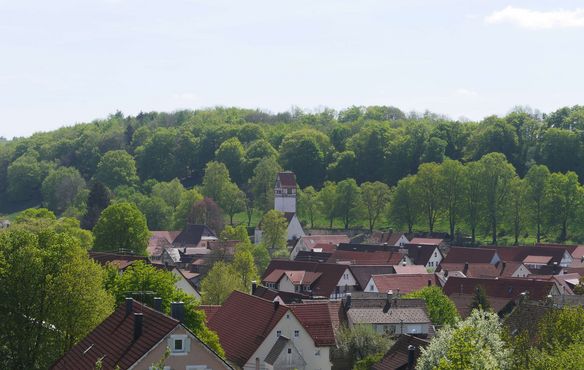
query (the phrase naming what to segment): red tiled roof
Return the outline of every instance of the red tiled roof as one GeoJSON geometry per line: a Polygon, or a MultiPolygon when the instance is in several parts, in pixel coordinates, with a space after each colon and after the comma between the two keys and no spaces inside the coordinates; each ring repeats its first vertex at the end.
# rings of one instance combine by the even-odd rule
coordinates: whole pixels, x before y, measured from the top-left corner
{"type": "Polygon", "coordinates": [[[396,274],[425,274],[429,271],[427,271],[425,266],[421,265],[404,265],[406,266],[399,264],[401,265],[397,265],[393,266],[394,269],[396,274]]]}
{"type": "Polygon", "coordinates": [[[528,255],[528,256],[524,258],[522,262],[526,264],[541,264],[546,265],[551,261],[553,257],[551,256],[538,256],[528,255]]]}
{"type": "Polygon", "coordinates": [[[372,243],[395,245],[398,241],[404,234],[405,233],[397,232],[374,232],[370,238],[368,239],[372,243]]]}
{"type": "Polygon", "coordinates": [[[289,307],[313,339],[316,346],[336,346],[335,335],[335,331],[339,321],[340,301],[335,302],[312,303],[300,304],[291,304],[289,307]]]}
{"type": "Polygon", "coordinates": [[[387,265],[351,265],[349,268],[361,288],[361,291],[365,289],[372,275],[378,275],[391,274],[395,273],[394,267],[387,265]]]}
{"type": "Polygon", "coordinates": [[[404,245],[404,249],[406,249],[408,253],[408,257],[412,260],[414,264],[419,265],[427,265],[434,253],[441,254],[440,250],[438,249],[436,245],[425,245],[413,244],[409,243],[404,245]]]}
{"type": "Polygon", "coordinates": [[[340,235],[333,234],[329,235],[305,235],[298,240],[303,243],[307,247],[311,249],[316,247],[316,245],[325,244],[335,246],[340,243],[348,243],[350,240],[347,235],[340,235]]]}
{"type": "Polygon", "coordinates": [[[306,299],[310,299],[310,296],[301,293],[291,292],[279,291],[265,287],[266,286],[258,285],[253,293],[253,295],[270,301],[274,301],[277,297],[285,303],[287,304],[294,303],[299,303],[306,299]]]}
{"type": "Polygon", "coordinates": [[[217,333],[222,347],[228,359],[242,368],[275,326],[289,309],[283,305],[277,305],[273,302],[237,291],[234,291],[212,317],[208,322],[208,327],[217,333]]]}
{"type": "Polygon", "coordinates": [[[494,278],[500,276],[500,264],[496,266],[489,263],[469,263],[466,267],[464,263],[446,263],[442,262],[440,266],[441,271],[450,271],[448,272],[458,271],[462,272],[465,276],[470,277],[489,277],[494,278]]]}
{"type": "Polygon", "coordinates": [[[451,247],[446,255],[442,261],[442,263],[491,263],[493,256],[498,252],[493,248],[478,248],[456,247],[451,247]]]}
{"type": "Polygon", "coordinates": [[[323,274],[323,273],[300,270],[281,270],[277,269],[268,275],[263,281],[267,283],[277,283],[281,279],[283,275],[286,275],[291,282],[295,285],[306,284],[311,284],[323,274]]]}
{"type": "Polygon", "coordinates": [[[284,172],[279,172],[277,176],[279,177],[280,182],[283,187],[296,187],[296,180],[294,172],[286,171],[284,172]]]}
{"type": "Polygon", "coordinates": [[[125,316],[125,304],[120,305],[114,312],[83,339],[67,352],[53,365],[52,369],[69,369],[73,370],[86,369],[94,369],[97,359],[103,358],[103,369],[112,369],[117,365],[122,369],[128,369],[178,325],[178,321],[140,303],[133,301],[132,306],[132,314],[125,316]],[[134,312],[143,312],[143,334],[135,341],[133,340],[134,312]]]}
{"type": "Polygon", "coordinates": [[[410,242],[410,244],[423,245],[429,245],[436,246],[440,245],[444,240],[443,239],[433,238],[421,238],[415,237],[417,238],[413,238],[410,242]]]}
{"type": "Polygon", "coordinates": [[[322,252],[332,253],[335,249],[336,251],[337,246],[336,244],[324,243],[317,243],[319,244],[315,244],[310,247],[311,250],[315,250],[319,249],[321,253],[322,252]]]}
{"type": "Polygon", "coordinates": [[[408,347],[412,344],[415,348],[415,359],[416,361],[420,354],[420,348],[425,348],[430,342],[407,334],[402,334],[384,356],[381,361],[373,365],[371,369],[374,370],[397,370],[406,369],[408,362],[408,347]]]}
{"type": "Polygon", "coordinates": [[[210,321],[212,318],[217,312],[221,307],[221,305],[199,305],[199,309],[203,310],[206,316],[206,322],[210,321]]]}
{"type": "Polygon", "coordinates": [[[157,256],[161,255],[164,248],[171,246],[175,238],[179,235],[181,231],[151,231],[151,237],[148,244],[147,249],[147,254],[150,256],[157,256]]]}
{"type": "Polygon", "coordinates": [[[495,249],[499,255],[502,261],[509,261],[522,262],[528,255],[537,256],[551,256],[552,260],[549,262],[560,264],[566,250],[566,249],[554,247],[518,246],[514,247],[494,246],[490,246],[486,247],[481,247],[481,249],[495,249]]]}
{"type": "Polygon", "coordinates": [[[573,254],[576,249],[581,246],[573,244],[571,245],[567,244],[553,243],[537,243],[536,242],[535,247],[546,248],[558,248],[567,250],[570,254],[573,254]]]}
{"type": "Polygon", "coordinates": [[[419,290],[427,286],[429,280],[431,285],[437,285],[437,281],[434,274],[427,273],[423,274],[400,274],[378,275],[374,275],[371,277],[380,293],[386,293],[391,290],[396,294],[398,289],[399,289],[400,294],[404,294],[419,290]]]}
{"type": "Polygon", "coordinates": [[[357,265],[395,265],[400,263],[404,255],[398,252],[386,251],[356,251],[340,250],[338,249],[334,251],[328,261],[330,263],[347,263],[357,265]]]}
{"type": "Polygon", "coordinates": [[[529,299],[534,300],[544,300],[554,287],[554,282],[548,281],[537,280],[529,278],[500,278],[496,279],[482,278],[471,278],[449,277],[443,288],[444,293],[449,296],[453,294],[461,293],[466,294],[474,294],[476,287],[480,285],[484,288],[488,297],[513,298],[518,298],[524,290],[529,292],[529,299]]]}
{"type": "Polygon", "coordinates": [[[274,270],[293,271],[303,271],[318,272],[322,274],[311,286],[313,296],[323,296],[328,297],[335,292],[337,285],[348,266],[339,264],[310,262],[283,260],[272,260],[268,266],[262,277],[263,282],[274,270]]]}

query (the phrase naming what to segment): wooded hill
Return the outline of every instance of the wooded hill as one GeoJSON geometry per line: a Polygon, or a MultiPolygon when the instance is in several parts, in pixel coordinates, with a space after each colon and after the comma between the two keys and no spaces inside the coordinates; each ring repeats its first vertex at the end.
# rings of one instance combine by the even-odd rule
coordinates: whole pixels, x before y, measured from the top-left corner
{"type": "MultiPolygon", "coordinates": [[[[584,239],[584,226],[577,223],[581,188],[577,179],[584,175],[584,106],[565,107],[546,115],[519,107],[503,117],[490,116],[479,122],[455,121],[433,113],[407,114],[392,106],[350,107],[340,112],[326,109],[314,114],[297,110],[274,114],[249,109],[223,108],[167,113],[142,113],[136,116],[125,116],[119,112],[105,119],[7,141],[0,141],[0,212],[9,213],[42,204],[56,212],[82,219],[87,212],[87,200],[91,184],[97,181],[107,186],[116,198],[133,200],[147,216],[150,229],[170,228],[184,222],[184,215],[177,219],[175,213],[180,199],[171,199],[172,187],[168,182],[179,178],[182,190],[201,185],[207,164],[224,163],[231,181],[246,195],[240,205],[226,213],[236,213],[252,207],[265,211],[271,207],[269,195],[273,182],[273,172],[281,168],[295,172],[300,188],[314,187],[316,193],[313,205],[301,202],[301,218],[310,223],[308,207],[318,214],[327,196],[316,197],[327,181],[337,183],[353,178],[356,185],[378,181],[393,187],[402,179],[403,187],[394,189],[390,203],[396,203],[392,210],[380,212],[385,226],[470,233],[516,236],[529,239],[538,235],[548,240],[584,239]],[[496,174],[483,167],[463,172],[456,181],[462,184],[469,178],[484,179],[478,185],[487,186],[487,179],[496,179],[490,193],[484,188],[477,188],[476,222],[469,218],[469,187],[451,188],[452,182],[435,182],[431,174],[409,179],[423,163],[442,163],[448,158],[463,164],[480,163],[504,171],[496,174]],[[405,182],[416,179],[412,198],[419,204],[409,203],[403,208],[405,182]],[[494,151],[503,154],[487,160],[481,158],[494,151]],[[522,207],[513,214],[513,198],[522,207]],[[455,193],[460,196],[454,201],[446,195],[455,193]],[[429,205],[427,201],[433,195],[437,202],[429,205]],[[510,197],[518,185],[517,198],[510,197]],[[516,185],[515,178],[526,178],[516,185]],[[561,207],[564,203],[571,206],[569,210],[561,207]]],[[[343,219],[343,227],[357,221],[366,226],[369,216],[359,187],[354,202],[344,207],[337,202],[332,215],[321,212],[315,217],[343,219]]]]}

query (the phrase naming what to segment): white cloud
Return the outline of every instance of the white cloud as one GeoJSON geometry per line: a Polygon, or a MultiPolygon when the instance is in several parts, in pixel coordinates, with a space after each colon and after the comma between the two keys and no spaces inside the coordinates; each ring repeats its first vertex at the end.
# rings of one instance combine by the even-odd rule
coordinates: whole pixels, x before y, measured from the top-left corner
{"type": "Polygon", "coordinates": [[[508,6],[502,10],[496,11],[485,17],[485,21],[490,24],[505,23],[510,23],[523,28],[532,29],[572,28],[584,27],[584,9],[567,10],[561,9],[550,11],[539,11],[508,6]]]}
{"type": "Polygon", "coordinates": [[[456,93],[463,96],[476,96],[479,94],[475,91],[464,88],[460,88],[456,90],[456,93]]]}

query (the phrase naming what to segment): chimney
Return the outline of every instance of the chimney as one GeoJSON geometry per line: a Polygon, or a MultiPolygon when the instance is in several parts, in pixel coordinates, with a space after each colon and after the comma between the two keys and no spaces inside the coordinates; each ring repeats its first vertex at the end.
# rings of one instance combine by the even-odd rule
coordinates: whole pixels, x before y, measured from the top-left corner
{"type": "Polygon", "coordinates": [[[408,348],[408,359],[407,368],[408,370],[412,370],[414,369],[415,353],[415,348],[413,345],[409,345],[408,348]]]}
{"type": "Polygon", "coordinates": [[[279,308],[280,304],[279,300],[275,299],[273,302],[274,307],[274,311],[277,311],[279,308]]]}
{"type": "Polygon", "coordinates": [[[393,297],[393,290],[389,289],[391,290],[388,290],[387,295],[387,300],[390,301],[391,301],[391,300],[393,297]]]}
{"type": "Polygon", "coordinates": [[[467,275],[468,270],[469,266],[469,263],[467,262],[465,262],[463,270],[463,274],[466,275],[467,275]]]}
{"type": "Polygon", "coordinates": [[[432,280],[430,279],[428,279],[427,283],[428,287],[432,286],[432,280]]]}
{"type": "Polygon", "coordinates": [[[251,294],[254,295],[256,291],[257,287],[257,283],[255,280],[251,282],[251,294]]]}
{"type": "Polygon", "coordinates": [[[444,277],[446,277],[447,279],[448,275],[448,270],[444,270],[444,277]]]}
{"type": "Polygon", "coordinates": [[[153,308],[158,311],[161,312],[162,312],[162,298],[160,297],[155,297],[153,301],[153,308]]]}
{"type": "Polygon", "coordinates": [[[172,302],[171,305],[171,317],[180,322],[183,322],[185,314],[184,309],[184,303],[182,302],[172,302]]]}
{"type": "Polygon", "coordinates": [[[133,340],[135,341],[142,335],[143,329],[143,313],[134,313],[134,323],[133,340]]]}
{"type": "Polygon", "coordinates": [[[133,299],[129,297],[128,296],[125,300],[125,316],[129,316],[132,313],[133,309],[133,299]]]}
{"type": "Polygon", "coordinates": [[[346,295],[345,306],[345,310],[349,310],[351,308],[352,302],[352,297],[351,293],[347,293],[346,295]]]}

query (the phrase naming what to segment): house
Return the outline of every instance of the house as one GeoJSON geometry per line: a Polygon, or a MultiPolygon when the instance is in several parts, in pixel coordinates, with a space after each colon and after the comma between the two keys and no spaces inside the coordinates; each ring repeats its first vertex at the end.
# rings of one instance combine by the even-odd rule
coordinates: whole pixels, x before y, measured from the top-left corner
{"type": "Polygon", "coordinates": [[[184,269],[180,269],[175,267],[171,271],[173,275],[177,277],[177,281],[175,283],[175,287],[182,291],[188,295],[198,299],[202,298],[198,290],[199,275],[198,273],[194,273],[184,269]]]}
{"type": "Polygon", "coordinates": [[[445,243],[444,239],[440,238],[431,238],[415,237],[410,240],[409,244],[418,245],[423,245],[439,247],[444,247],[445,243]]]}
{"type": "Polygon", "coordinates": [[[168,247],[171,247],[174,240],[182,231],[151,231],[151,236],[148,243],[147,249],[147,253],[149,257],[152,261],[156,261],[160,260],[162,254],[164,249],[168,247]]]}
{"type": "Polygon", "coordinates": [[[425,266],[421,265],[408,265],[404,263],[401,263],[403,264],[393,266],[393,268],[396,274],[424,274],[428,273],[427,269],[425,266]]]}
{"type": "Polygon", "coordinates": [[[396,295],[409,293],[423,288],[427,286],[437,285],[437,279],[434,274],[428,273],[422,274],[400,274],[378,275],[372,275],[364,291],[368,293],[386,293],[391,292],[396,295]]]}
{"type": "Polygon", "coordinates": [[[414,369],[421,352],[420,349],[426,347],[430,342],[427,340],[414,336],[405,334],[399,336],[397,340],[380,361],[372,366],[371,370],[410,370],[414,369]]]}
{"type": "Polygon", "coordinates": [[[215,369],[234,369],[210,348],[206,345],[182,323],[184,316],[184,306],[180,303],[172,303],[173,318],[161,312],[129,298],[121,305],[107,318],[83,339],[74,346],[53,364],[51,369],[92,370],[96,368],[96,363],[101,359],[102,369],[148,369],[163,358],[167,347],[171,352],[164,362],[165,369],[183,369],[192,370],[215,369]]]}
{"type": "Polygon", "coordinates": [[[330,349],[336,346],[335,329],[339,321],[340,302],[329,302],[293,305],[283,305],[278,300],[274,302],[240,292],[235,290],[218,310],[214,312],[208,322],[208,327],[217,333],[228,360],[242,369],[319,369],[323,370],[332,368],[330,357],[330,349]]]}
{"type": "Polygon", "coordinates": [[[371,236],[367,239],[367,243],[385,245],[395,246],[399,247],[403,246],[409,242],[409,241],[405,234],[400,232],[395,232],[391,230],[387,232],[373,232],[371,236]]]}
{"type": "Polygon", "coordinates": [[[489,302],[494,311],[501,315],[509,312],[521,298],[526,296],[531,300],[538,301],[542,301],[547,299],[549,295],[560,295],[560,292],[555,283],[551,281],[546,281],[527,278],[471,278],[455,277],[453,276],[448,278],[443,288],[443,292],[453,301],[462,317],[469,316],[471,309],[470,307],[473,300],[477,287],[481,286],[484,289],[489,302]]]}
{"type": "Polygon", "coordinates": [[[291,260],[294,260],[300,251],[330,252],[335,249],[339,243],[347,243],[350,241],[348,235],[306,235],[299,238],[292,251],[290,257],[291,260]]]}
{"type": "Polygon", "coordinates": [[[485,263],[494,265],[501,261],[501,258],[497,252],[497,250],[493,248],[480,248],[458,247],[451,247],[446,255],[440,263],[485,263]]]}
{"type": "Polygon", "coordinates": [[[328,261],[330,263],[335,263],[355,265],[395,265],[404,263],[408,264],[412,263],[408,256],[401,251],[397,247],[393,247],[380,245],[350,244],[344,244],[340,244],[335,251],[332,251],[328,261]]]}
{"type": "Polygon", "coordinates": [[[364,291],[372,275],[394,274],[395,272],[394,266],[384,265],[352,265],[349,267],[359,286],[360,290],[364,291]]]}
{"type": "Polygon", "coordinates": [[[355,290],[359,287],[350,269],[350,266],[339,264],[328,263],[306,262],[283,260],[272,260],[268,266],[261,279],[263,285],[274,290],[300,293],[308,295],[312,298],[319,298],[340,299],[347,293],[355,290]]]}
{"type": "Polygon", "coordinates": [[[495,265],[488,263],[448,263],[442,262],[438,272],[446,279],[454,272],[460,272],[463,277],[483,277],[487,278],[506,277],[526,277],[531,274],[530,270],[521,262],[500,262],[495,265]]]}
{"type": "Polygon", "coordinates": [[[536,245],[536,247],[553,248],[565,249],[572,257],[572,261],[568,267],[575,268],[584,267],[584,245],[571,245],[561,244],[541,243],[536,245]]]}
{"type": "Polygon", "coordinates": [[[199,224],[191,224],[189,223],[176,237],[173,241],[172,246],[176,248],[207,248],[210,241],[217,241],[218,239],[215,233],[208,226],[199,224]]]}
{"type": "Polygon", "coordinates": [[[502,261],[523,262],[529,270],[536,274],[536,270],[543,268],[544,266],[564,268],[568,267],[573,262],[573,258],[567,248],[562,248],[545,246],[518,246],[514,247],[492,246],[482,247],[480,249],[492,249],[496,250],[502,261]]]}
{"type": "Polygon", "coordinates": [[[311,299],[310,295],[305,294],[301,293],[292,292],[280,291],[266,287],[262,285],[257,285],[254,281],[252,284],[252,295],[271,301],[278,301],[283,304],[301,303],[305,300],[311,299]]]}
{"type": "Polygon", "coordinates": [[[315,262],[325,263],[329,260],[332,255],[332,253],[323,252],[307,251],[299,251],[294,260],[296,261],[315,262]]]}
{"type": "MultiPolygon", "coordinates": [[[[298,239],[305,235],[304,231],[296,214],[296,193],[297,185],[294,173],[289,171],[277,173],[274,188],[274,209],[283,213],[287,223],[287,239],[289,241],[298,239]]],[[[261,224],[261,220],[254,232],[254,241],[256,244],[261,242],[262,235],[261,224]]]]}
{"type": "Polygon", "coordinates": [[[349,295],[343,300],[349,327],[353,327],[359,325],[364,325],[371,326],[375,332],[388,335],[397,335],[405,333],[426,337],[433,332],[431,321],[426,310],[426,305],[424,299],[398,299],[389,294],[384,298],[366,298],[354,299],[349,295]]]}
{"type": "Polygon", "coordinates": [[[444,258],[442,253],[438,245],[424,244],[420,244],[408,243],[403,246],[409,259],[411,260],[413,265],[420,265],[424,266],[427,270],[434,271],[438,267],[444,258]]]}

